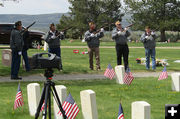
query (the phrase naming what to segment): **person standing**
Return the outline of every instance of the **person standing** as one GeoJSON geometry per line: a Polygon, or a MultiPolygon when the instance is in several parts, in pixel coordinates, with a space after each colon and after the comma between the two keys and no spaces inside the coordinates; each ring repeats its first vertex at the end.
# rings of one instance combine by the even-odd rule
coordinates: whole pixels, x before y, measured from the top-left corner
{"type": "Polygon", "coordinates": [[[152,69],[155,70],[156,68],[156,60],[155,55],[156,57],[156,53],[155,46],[156,48],[156,43],[155,39],[157,38],[156,34],[151,30],[149,26],[146,26],[145,29],[145,33],[143,33],[140,40],[142,41],[140,42],[143,42],[145,50],[146,62],[146,69],[149,70],[150,68],[150,56],[152,59],[152,69]]]}
{"type": "Polygon", "coordinates": [[[23,47],[22,54],[25,64],[25,68],[27,72],[30,71],[29,61],[27,51],[29,48],[29,41],[28,43],[29,32],[27,31],[25,31],[23,35],[24,46],[23,47]]]}
{"type": "Polygon", "coordinates": [[[24,43],[23,40],[23,35],[21,33],[22,29],[22,25],[21,21],[17,21],[15,24],[15,28],[11,31],[10,42],[10,47],[12,51],[12,56],[11,71],[11,79],[14,80],[21,80],[22,78],[17,76],[19,75],[18,74],[20,66],[22,51],[24,43]]]}
{"type": "Polygon", "coordinates": [[[121,21],[118,21],[115,23],[116,27],[112,32],[112,39],[115,40],[116,44],[116,48],[117,60],[117,65],[121,65],[122,63],[122,57],[123,55],[123,59],[125,67],[125,72],[126,70],[127,69],[129,64],[128,61],[129,54],[129,50],[127,42],[129,40],[126,38],[130,36],[130,31],[129,33],[128,28],[123,28],[120,22],[121,21]]]}
{"type": "Polygon", "coordinates": [[[93,63],[93,53],[95,53],[96,63],[96,70],[100,70],[101,69],[100,65],[100,61],[99,48],[100,43],[99,39],[103,37],[104,35],[104,30],[102,27],[99,32],[97,32],[95,23],[91,22],[89,24],[89,30],[85,32],[85,41],[86,41],[88,46],[89,62],[89,68],[92,70],[94,70],[93,63]]]}
{"type": "Polygon", "coordinates": [[[49,29],[50,27],[50,30],[47,34],[47,36],[45,40],[48,44],[49,47],[48,52],[51,53],[56,54],[59,58],[60,56],[60,70],[63,70],[62,61],[61,55],[60,40],[63,39],[64,35],[64,34],[63,32],[59,32],[58,29],[57,31],[54,23],[51,23],[49,29]]]}

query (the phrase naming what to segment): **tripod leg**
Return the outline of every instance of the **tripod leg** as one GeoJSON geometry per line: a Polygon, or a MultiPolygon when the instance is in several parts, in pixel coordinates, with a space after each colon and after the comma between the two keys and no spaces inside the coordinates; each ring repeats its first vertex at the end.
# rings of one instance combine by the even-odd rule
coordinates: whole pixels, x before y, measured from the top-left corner
{"type": "Polygon", "coordinates": [[[46,88],[46,84],[45,84],[42,92],[40,101],[35,115],[35,119],[38,119],[40,111],[41,111],[41,108],[43,104],[45,95],[46,88]]]}
{"type": "Polygon", "coordinates": [[[45,110],[44,108],[45,113],[43,115],[43,119],[46,119],[47,115],[47,105],[49,97],[49,91],[50,85],[48,83],[46,88],[45,95],[45,110]]]}
{"type": "Polygon", "coordinates": [[[57,104],[62,114],[64,119],[68,119],[67,118],[65,114],[65,111],[63,109],[59,98],[57,92],[55,88],[55,85],[52,85],[53,90],[52,93],[53,91],[55,95],[53,95],[56,100],[57,98],[57,104]]]}
{"type": "Polygon", "coordinates": [[[48,109],[49,115],[49,119],[51,119],[51,87],[49,87],[49,89],[48,94],[49,92],[48,96],[49,100],[48,109]]]}

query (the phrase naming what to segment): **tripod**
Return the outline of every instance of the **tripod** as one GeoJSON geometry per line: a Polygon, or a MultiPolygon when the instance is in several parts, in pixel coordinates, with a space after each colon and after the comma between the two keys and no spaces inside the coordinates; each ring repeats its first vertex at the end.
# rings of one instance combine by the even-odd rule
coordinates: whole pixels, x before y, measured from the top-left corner
{"type": "Polygon", "coordinates": [[[44,75],[46,78],[46,82],[44,83],[44,87],[42,92],[40,101],[35,115],[35,119],[38,119],[43,103],[45,104],[44,108],[43,119],[46,119],[47,117],[47,109],[48,107],[48,111],[49,119],[51,119],[51,93],[52,93],[55,100],[62,114],[64,119],[68,119],[67,118],[65,114],[65,111],[63,109],[59,98],[57,92],[55,88],[55,83],[51,81],[52,79],[53,74],[53,70],[50,68],[48,69],[46,69],[44,75]]]}

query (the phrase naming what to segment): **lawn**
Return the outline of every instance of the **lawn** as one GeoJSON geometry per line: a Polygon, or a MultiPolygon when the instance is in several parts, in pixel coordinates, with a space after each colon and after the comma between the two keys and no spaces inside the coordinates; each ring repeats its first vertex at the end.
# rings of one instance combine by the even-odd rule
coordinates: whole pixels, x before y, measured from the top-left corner
{"type": "MultiPolygon", "coordinates": [[[[61,43],[62,46],[87,46],[87,43],[85,42],[81,42],[81,40],[74,40],[69,39],[65,40],[62,40],[61,43]]],[[[156,45],[157,43],[157,47],[180,47],[180,42],[173,42],[169,43],[157,42],[156,45]]],[[[115,42],[110,40],[106,42],[102,42],[107,40],[106,39],[106,38],[102,39],[101,40],[100,46],[114,46],[115,44],[115,42]]],[[[127,44],[131,47],[143,47],[143,43],[139,42],[138,43],[134,42],[130,42],[127,44]]]]}
{"type": "MultiPolygon", "coordinates": [[[[120,100],[121,98],[122,102],[122,105],[124,110],[125,118],[127,119],[131,119],[131,103],[135,101],[146,101],[151,104],[151,119],[164,119],[165,113],[165,104],[179,104],[180,94],[180,93],[171,91],[171,79],[169,76],[168,80],[158,81],[157,78],[153,78],[149,77],[150,78],[135,78],[135,79],[131,85],[132,86],[123,85],[119,85],[115,83],[115,80],[95,80],[67,81],[56,81],[56,85],[65,85],[69,93],[70,91],[72,95],[78,105],[80,109],[80,111],[77,117],[77,119],[82,119],[82,115],[80,101],[80,91],[88,89],[93,89],[96,93],[96,100],[98,111],[98,115],[99,119],[113,119],[117,118],[120,100]]],[[[0,83],[0,91],[1,89],[0,96],[0,105],[1,109],[0,114],[0,119],[32,119],[34,118],[29,116],[28,108],[27,95],[27,91],[26,86],[29,84],[26,82],[21,82],[21,87],[23,92],[24,102],[25,104],[22,111],[21,109],[13,111],[13,106],[16,93],[17,89],[18,83],[0,83]]],[[[43,82],[40,82],[41,87],[43,86],[43,82]]]]}
{"type": "MultiPolygon", "coordinates": [[[[85,51],[87,51],[87,48],[77,48],[80,52],[79,54],[74,54],[72,48],[62,48],[62,58],[64,71],[62,72],[58,72],[57,69],[55,73],[73,74],[80,73],[100,73],[102,74],[105,70],[107,66],[110,63],[114,68],[116,65],[116,53],[115,48],[101,48],[100,51],[100,55],[101,65],[102,71],[96,72],[98,71],[93,71],[89,70],[88,55],[89,54],[81,54],[81,52],[85,51]]],[[[156,58],[161,59],[167,59],[169,64],[170,64],[167,68],[168,71],[180,71],[180,63],[174,63],[174,61],[180,59],[180,50],[174,49],[157,49],[156,52],[156,58]]],[[[140,58],[145,57],[145,52],[143,48],[142,49],[130,48],[129,63],[129,65],[131,69],[133,72],[146,71],[144,65],[137,64],[136,62],[136,58],[140,58]]],[[[10,73],[10,67],[6,67],[1,64],[3,63],[0,63],[0,76],[8,76],[10,73]]],[[[26,72],[21,68],[19,75],[26,75],[38,73],[42,73],[44,71],[40,70],[34,70],[29,73],[30,72],[26,72]]],[[[45,51],[42,50],[32,49],[31,48],[28,52],[30,57],[31,56],[36,53],[40,53],[45,51]]],[[[164,68],[160,67],[157,67],[157,71],[160,71],[164,68]]],[[[2,52],[2,49],[0,49],[0,52],[2,52]]],[[[95,65],[95,59],[94,61],[94,67],[95,65]]],[[[0,58],[1,56],[3,54],[0,54],[0,58]]],[[[1,58],[0,60],[1,62],[1,58]]]]}

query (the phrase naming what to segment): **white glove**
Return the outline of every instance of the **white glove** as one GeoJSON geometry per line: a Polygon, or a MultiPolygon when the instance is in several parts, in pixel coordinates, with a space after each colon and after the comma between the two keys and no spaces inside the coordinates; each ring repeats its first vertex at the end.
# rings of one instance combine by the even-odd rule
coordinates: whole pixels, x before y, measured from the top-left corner
{"type": "Polygon", "coordinates": [[[60,32],[60,34],[64,35],[64,32],[60,32]]]}
{"type": "Polygon", "coordinates": [[[53,35],[53,36],[50,37],[53,39],[57,38],[53,35]]]}
{"type": "Polygon", "coordinates": [[[150,36],[145,36],[145,39],[148,39],[149,37],[150,36]]]}
{"type": "Polygon", "coordinates": [[[90,37],[91,35],[91,37],[95,37],[95,34],[91,33],[90,37]]]}
{"type": "Polygon", "coordinates": [[[130,28],[127,27],[123,29],[125,30],[126,31],[130,28]]]}
{"type": "Polygon", "coordinates": [[[101,32],[104,32],[104,28],[101,28],[101,32]]]}
{"type": "Polygon", "coordinates": [[[155,35],[155,33],[153,32],[151,32],[151,35],[155,35]]]}
{"type": "Polygon", "coordinates": [[[22,51],[20,51],[19,50],[18,55],[22,55],[22,51]]]}
{"type": "Polygon", "coordinates": [[[117,32],[119,36],[120,35],[123,33],[120,31],[117,32]]]}

